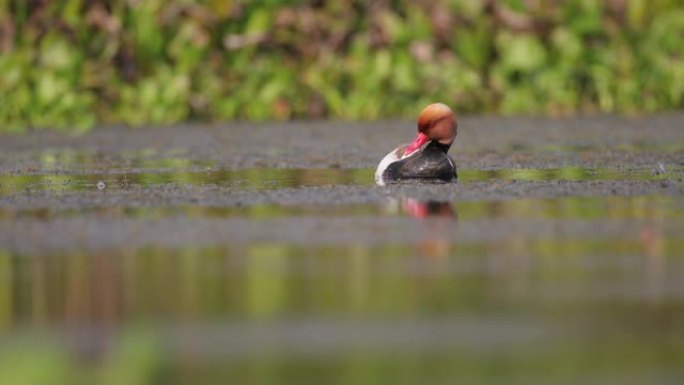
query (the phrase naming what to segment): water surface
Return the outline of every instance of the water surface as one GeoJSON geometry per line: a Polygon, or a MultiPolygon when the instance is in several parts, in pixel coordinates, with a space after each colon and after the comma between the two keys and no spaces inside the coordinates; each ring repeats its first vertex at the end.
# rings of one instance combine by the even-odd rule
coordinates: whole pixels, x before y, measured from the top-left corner
{"type": "Polygon", "coordinates": [[[607,384],[680,383],[684,375],[684,264],[684,201],[681,163],[643,166],[460,168],[457,184],[374,187],[371,168],[222,168],[217,163],[152,152],[115,157],[57,150],[37,157],[41,166],[29,172],[0,173],[0,378],[2,383],[223,384],[349,383],[358,384],[397,383],[607,384]]]}

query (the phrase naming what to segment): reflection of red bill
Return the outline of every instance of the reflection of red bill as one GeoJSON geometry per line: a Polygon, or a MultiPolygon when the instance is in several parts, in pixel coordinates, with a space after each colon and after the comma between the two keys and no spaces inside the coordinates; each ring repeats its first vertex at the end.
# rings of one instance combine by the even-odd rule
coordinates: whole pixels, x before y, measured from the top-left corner
{"type": "Polygon", "coordinates": [[[454,217],[454,213],[452,205],[448,202],[426,201],[421,201],[411,198],[407,198],[402,201],[402,208],[404,213],[412,217],[421,219],[430,216],[454,217]]]}
{"type": "Polygon", "coordinates": [[[418,201],[414,199],[408,199],[404,200],[403,204],[403,208],[406,214],[418,218],[425,218],[428,214],[428,208],[426,203],[418,201]]]}

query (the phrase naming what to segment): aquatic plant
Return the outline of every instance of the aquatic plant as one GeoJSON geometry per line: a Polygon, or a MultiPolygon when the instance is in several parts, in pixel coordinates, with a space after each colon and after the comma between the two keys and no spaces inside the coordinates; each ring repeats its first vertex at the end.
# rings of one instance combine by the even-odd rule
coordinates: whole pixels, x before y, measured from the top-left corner
{"type": "Polygon", "coordinates": [[[372,1],[233,1],[89,0],[33,1],[0,0],[0,131],[21,131],[27,128],[60,128],[72,131],[85,130],[96,123],[163,124],[192,120],[327,118],[370,119],[385,117],[412,117],[421,107],[436,99],[453,105],[463,113],[544,114],[566,114],[594,112],[647,112],[684,107],[684,4],[681,0],[567,1],[562,2],[469,0],[372,1]]]}

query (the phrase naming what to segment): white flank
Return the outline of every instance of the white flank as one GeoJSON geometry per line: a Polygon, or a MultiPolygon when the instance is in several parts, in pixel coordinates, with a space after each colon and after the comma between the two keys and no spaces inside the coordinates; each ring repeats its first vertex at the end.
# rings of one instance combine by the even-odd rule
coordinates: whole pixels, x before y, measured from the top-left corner
{"type": "Polygon", "coordinates": [[[375,181],[377,185],[384,186],[385,184],[382,175],[389,165],[401,159],[396,156],[397,149],[394,149],[383,158],[378,165],[375,174],[375,181]]]}

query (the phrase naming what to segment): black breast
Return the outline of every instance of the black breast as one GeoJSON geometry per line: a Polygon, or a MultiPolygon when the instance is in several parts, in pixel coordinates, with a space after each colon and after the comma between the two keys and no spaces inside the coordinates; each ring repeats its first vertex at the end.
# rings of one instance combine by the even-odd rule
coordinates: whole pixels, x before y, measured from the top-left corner
{"type": "Polygon", "coordinates": [[[389,165],[383,174],[383,180],[388,182],[393,181],[412,179],[419,180],[433,180],[450,181],[457,178],[457,173],[453,161],[446,153],[444,147],[435,142],[431,142],[422,150],[406,158],[389,165]]]}

